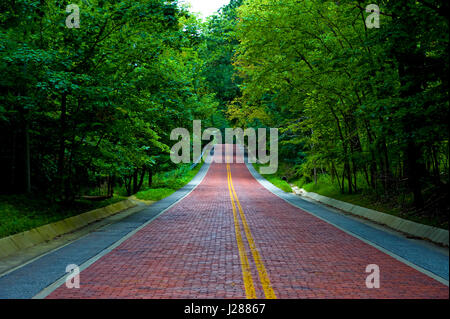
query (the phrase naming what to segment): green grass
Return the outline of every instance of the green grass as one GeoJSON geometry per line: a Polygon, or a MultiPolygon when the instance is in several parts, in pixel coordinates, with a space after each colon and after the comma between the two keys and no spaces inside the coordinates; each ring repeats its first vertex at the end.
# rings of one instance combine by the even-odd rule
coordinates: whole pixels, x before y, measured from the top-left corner
{"type": "Polygon", "coordinates": [[[158,188],[154,189],[148,189],[137,193],[136,196],[138,199],[145,200],[158,201],[173,194],[176,190],[171,188],[158,188]]]}
{"type": "Polygon", "coordinates": [[[312,192],[338,200],[346,202],[392,215],[419,223],[448,230],[448,222],[444,220],[415,214],[414,212],[404,208],[399,205],[400,200],[397,198],[383,199],[376,195],[363,190],[358,193],[352,194],[342,194],[336,182],[332,183],[330,176],[326,175],[319,175],[317,185],[313,182],[305,182],[305,179],[295,180],[291,183],[308,192],[312,192]]]}
{"type": "Polygon", "coordinates": [[[25,231],[50,223],[54,222],[92,210],[112,204],[125,199],[124,197],[118,196],[106,200],[95,202],[84,200],[77,200],[69,206],[56,203],[52,203],[44,199],[31,197],[24,195],[0,195],[0,238],[25,231]]]}
{"type": "Polygon", "coordinates": [[[158,201],[173,194],[177,190],[189,183],[192,179],[198,172],[203,164],[202,162],[192,170],[190,170],[190,165],[184,165],[179,168],[175,170],[163,173],[155,174],[153,181],[152,187],[139,192],[135,195],[138,199],[145,200],[158,201]]]}
{"type": "MultiPolygon", "coordinates": [[[[44,199],[31,197],[24,195],[0,195],[0,238],[18,233],[80,214],[85,212],[106,206],[120,201],[126,199],[122,189],[116,191],[117,194],[113,198],[101,201],[77,200],[69,206],[57,203],[52,203],[44,199]]],[[[155,174],[152,187],[136,194],[137,199],[156,201],[160,200],[172,194],[178,189],[189,183],[198,172],[202,164],[196,166],[193,170],[190,170],[190,165],[183,165],[172,171],[163,173],[155,174]]]]}
{"type": "MultiPolygon", "coordinates": [[[[286,192],[292,193],[292,189],[290,185],[285,181],[281,178],[283,177],[282,171],[278,170],[277,173],[273,174],[261,174],[262,176],[275,186],[281,189],[286,192]]],[[[259,168],[262,166],[266,166],[268,165],[264,165],[255,163],[254,165],[253,163],[254,168],[259,172],[259,168]]]]}

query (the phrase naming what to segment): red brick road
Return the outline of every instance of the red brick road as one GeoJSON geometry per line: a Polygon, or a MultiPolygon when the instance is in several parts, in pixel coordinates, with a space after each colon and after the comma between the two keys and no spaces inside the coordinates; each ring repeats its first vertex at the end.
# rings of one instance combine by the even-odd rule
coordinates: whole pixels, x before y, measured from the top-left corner
{"type": "Polygon", "coordinates": [[[264,298],[271,288],[277,298],[449,298],[448,287],[352,236],[282,200],[261,186],[252,176],[244,164],[230,164],[232,182],[250,232],[246,234],[242,218],[238,218],[238,229],[242,235],[236,236],[235,216],[239,216],[239,209],[236,205],[234,217],[227,177],[227,164],[211,164],[205,179],[193,192],[109,253],[81,272],[80,279],[81,289],[68,289],[64,284],[50,294],[47,298],[244,298],[250,294],[244,285],[242,259],[244,253],[250,268],[246,281],[247,285],[251,280],[257,298],[264,298]],[[378,289],[368,289],[365,283],[367,274],[365,270],[368,264],[377,264],[380,268],[382,286],[378,289]],[[262,268],[269,279],[263,287],[262,268]],[[240,236],[244,250],[240,252],[237,244],[240,236]],[[253,238],[255,247],[250,248],[248,234],[253,238]],[[258,268],[254,250],[261,260],[258,268]]]}

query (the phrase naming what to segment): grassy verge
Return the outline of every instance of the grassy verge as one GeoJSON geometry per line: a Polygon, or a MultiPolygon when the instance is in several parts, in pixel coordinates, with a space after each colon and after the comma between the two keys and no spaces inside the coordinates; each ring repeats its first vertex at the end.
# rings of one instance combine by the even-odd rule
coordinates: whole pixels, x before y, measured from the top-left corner
{"type": "Polygon", "coordinates": [[[397,198],[384,199],[381,197],[364,191],[354,194],[342,194],[338,186],[334,183],[332,183],[330,177],[325,175],[319,176],[317,184],[313,182],[307,183],[302,179],[294,181],[291,183],[309,192],[312,192],[338,200],[346,202],[392,215],[419,223],[448,230],[448,221],[423,215],[418,215],[416,212],[406,209],[399,204],[401,200],[397,198]]]}
{"type": "MultiPolygon", "coordinates": [[[[41,198],[35,198],[24,195],[0,195],[0,238],[18,233],[80,214],[88,211],[107,206],[126,199],[126,197],[122,190],[118,190],[116,195],[113,198],[101,201],[77,200],[69,206],[57,203],[53,203],[41,198]]],[[[153,179],[153,184],[151,189],[147,189],[136,194],[137,199],[156,201],[160,200],[170,195],[180,188],[189,183],[198,172],[202,164],[196,166],[193,170],[190,170],[190,165],[184,165],[175,170],[163,173],[156,174],[153,179]]]]}
{"type": "Polygon", "coordinates": [[[198,172],[203,164],[202,162],[194,168],[195,169],[190,170],[190,165],[184,165],[177,169],[172,171],[163,173],[155,174],[153,181],[152,187],[139,192],[135,195],[138,199],[145,200],[157,201],[169,196],[182,187],[189,183],[192,179],[198,172]]]}
{"type": "MultiPolygon", "coordinates": [[[[275,186],[283,190],[283,191],[291,193],[292,192],[292,188],[291,187],[286,181],[282,179],[282,173],[279,169],[276,174],[261,174],[262,176],[275,186]]],[[[259,167],[263,167],[268,165],[256,164],[257,163],[253,164],[254,168],[259,172],[259,167]]]]}
{"type": "Polygon", "coordinates": [[[0,195],[0,238],[25,231],[47,224],[54,222],[115,203],[125,199],[124,197],[118,196],[106,200],[95,202],[84,200],[77,200],[69,206],[56,203],[51,203],[44,199],[38,198],[31,198],[25,195],[0,195]]]}
{"type": "MultiPolygon", "coordinates": [[[[267,180],[277,187],[287,192],[292,192],[290,185],[287,181],[283,180],[284,175],[289,177],[288,181],[293,184],[310,192],[312,192],[338,200],[346,202],[392,215],[419,223],[448,230],[448,220],[443,218],[439,218],[435,216],[429,216],[425,213],[420,213],[409,207],[408,202],[411,202],[411,196],[407,195],[401,198],[401,195],[385,197],[386,196],[378,196],[370,192],[363,190],[357,193],[351,194],[342,194],[336,181],[332,181],[329,175],[319,175],[317,183],[307,181],[303,178],[295,180],[295,174],[293,174],[289,165],[281,162],[277,173],[273,174],[267,174],[263,175],[267,180]],[[401,205],[402,201],[405,204],[401,205]]],[[[257,164],[253,164],[254,168],[259,172],[259,168],[265,165],[257,164]]],[[[358,181],[361,186],[362,181],[358,181]]]]}

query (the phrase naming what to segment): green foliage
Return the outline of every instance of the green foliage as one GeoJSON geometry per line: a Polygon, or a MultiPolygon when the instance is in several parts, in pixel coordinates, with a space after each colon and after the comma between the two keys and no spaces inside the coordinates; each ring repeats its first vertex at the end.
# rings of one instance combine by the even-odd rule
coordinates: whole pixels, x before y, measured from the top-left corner
{"type": "Polygon", "coordinates": [[[380,1],[381,15],[379,29],[367,29],[365,5],[362,1],[284,0],[233,0],[203,24],[174,1],[154,0],[93,0],[80,2],[81,24],[79,29],[68,29],[65,24],[67,1],[44,1],[22,0],[0,2],[0,146],[0,191],[4,193],[33,193],[48,196],[55,202],[72,202],[79,196],[100,188],[110,197],[118,187],[127,196],[138,192],[153,180],[152,190],[147,197],[158,198],[183,184],[188,173],[169,161],[170,133],[176,127],[190,128],[194,119],[203,120],[203,127],[213,126],[222,129],[229,126],[261,128],[276,127],[280,129],[280,157],[289,168],[270,178],[287,190],[279,178],[304,179],[304,183],[329,176],[341,193],[393,194],[393,198],[412,197],[415,207],[434,215],[448,211],[449,145],[448,53],[449,33],[446,1],[380,1]],[[156,195],[157,188],[166,189],[156,195]]]}
{"type": "Polygon", "coordinates": [[[407,196],[412,192],[416,208],[428,210],[428,214],[443,214],[448,208],[448,195],[443,191],[448,183],[449,170],[448,131],[449,104],[448,99],[448,19],[443,12],[448,5],[443,1],[426,2],[422,1],[380,1],[381,18],[380,29],[368,29],[364,22],[367,15],[364,4],[360,1],[276,0],[247,0],[238,10],[239,23],[236,28],[236,37],[240,41],[234,62],[242,79],[242,95],[229,104],[227,114],[230,121],[242,126],[280,127],[280,157],[297,168],[297,174],[311,180],[320,173],[326,173],[336,182],[340,192],[357,193],[361,188],[369,189],[376,194],[393,193],[407,196]],[[426,200],[424,190],[432,187],[439,196],[426,200]],[[442,204],[430,207],[436,200],[442,204]]]}
{"type": "Polygon", "coordinates": [[[225,6],[220,10],[220,14],[209,17],[204,30],[204,41],[200,50],[201,57],[206,63],[203,71],[209,91],[216,94],[216,96],[221,103],[222,108],[241,94],[238,86],[242,80],[238,77],[232,64],[232,59],[236,51],[238,43],[234,33],[237,22],[237,15],[236,10],[241,4],[243,0],[231,0],[229,4],[225,6]]]}
{"type": "MultiPolygon", "coordinates": [[[[288,182],[284,180],[283,179],[284,175],[281,170],[274,174],[263,174],[262,176],[275,186],[286,192],[291,193],[292,193],[292,189],[288,182]]],[[[255,163],[256,164],[253,164],[254,168],[259,172],[259,168],[262,166],[267,166],[265,165],[255,163]]]]}
{"type": "Polygon", "coordinates": [[[182,165],[178,168],[174,170],[167,172],[162,172],[154,176],[152,187],[137,193],[136,196],[138,199],[147,200],[157,201],[169,196],[177,190],[189,183],[192,179],[198,172],[203,164],[198,164],[195,168],[191,170],[189,165],[182,165]]]}
{"type": "Polygon", "coordinates": [[[378,211],[416,222],[444,229],[448,229],[448,220],[444,214],[432,215],[425,213],[420,214],[410,209],[404,209],[410,207],[412,203],[412,196],[394,195],[394,199],[389,196],[382,197],[376,196],[370,192],[365,192],[364,190],[359,193],[350,194],[341,192],[336,180],[333,181],[329,175],[325,174],[320,174],[316,183],[307,181],[300,179],[292,183],[308,192],[312,192],[338,200],[378,211]]]}
{"type": "Polygon", "coordinates": [[[309,192],[313,192],[318,193],[325,196],[333,197],[333,195],[340,194],[340,190],[339,186],[336,182],[331,180],[330,176],[325,174],[320,174],[317,179],[317,185],[315,182],[302,179],[293,182],[293,184],[309,192]]]}
{"type": "Polygon", "coordinates": [[[125,199],[124,197],[118,196],[106,200],[93,202],[84,200],[77,200],[69,206],[50,202],[39,198],[33,198],[23,195],[0,195],[0,238],[4,237],[28,230],[80,214],[92,210],[112,204],[125,199]]]}
{"type": "Polygon", "coordinates": [[[0,141],[5,153],[9,154],[2,163],[2,191],[44,192],[58,201],[72,201],[77,196],[100,184],[107,183],[109,193],[117,184],[126,186],[129,194],[139,191],[143,177],[168,168],[171,130],[178,127],[191,127],[193,119],[202,119],[208,126],[219,104],[212,92],[207,91],[202,71],[207,62],[199,58],[200,42],[192,35],[200,33],[201,23],[174,3],[158,0],[91,1],[80,3],[80,29],[70,29],[65,26],[67,1],[25,1],[1,3],[0,50],[0,89],[3,93],[0,98],[0,141]]]}
{"type": "Polygon", "coordinates": [[[139,199],[143,200],[158,201],[173,194],[176,190],[175,190],[171,188],[157,188],[155,189],[150,189],[137,193],[136,196],[139,199]]]}

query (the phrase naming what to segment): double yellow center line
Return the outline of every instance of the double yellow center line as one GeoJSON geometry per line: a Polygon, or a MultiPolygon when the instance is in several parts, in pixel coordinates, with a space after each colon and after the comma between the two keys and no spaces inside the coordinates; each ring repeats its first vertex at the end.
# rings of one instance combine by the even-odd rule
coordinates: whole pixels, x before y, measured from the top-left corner
{"type": "Polygon", "coordinates": [[[232,206],[236,237],[240,258],[244,284],[247,299],[253,299],[257,298],[254,285],[249,262],[242,237],[241,229],[238,216],[236,209],[236,203],[238,208],[240,217],[244,231],[244,235],[246,238],[253,257],[262,287],[266,298],[269,299],[276,299],[276,297],[266,270],[263,263],[260,255],[257,249],[249,227],[248,226],[243,210],[237,195],[232,181],[230,165],[227,163],[227,173],[228,185],[232,206]]]}

